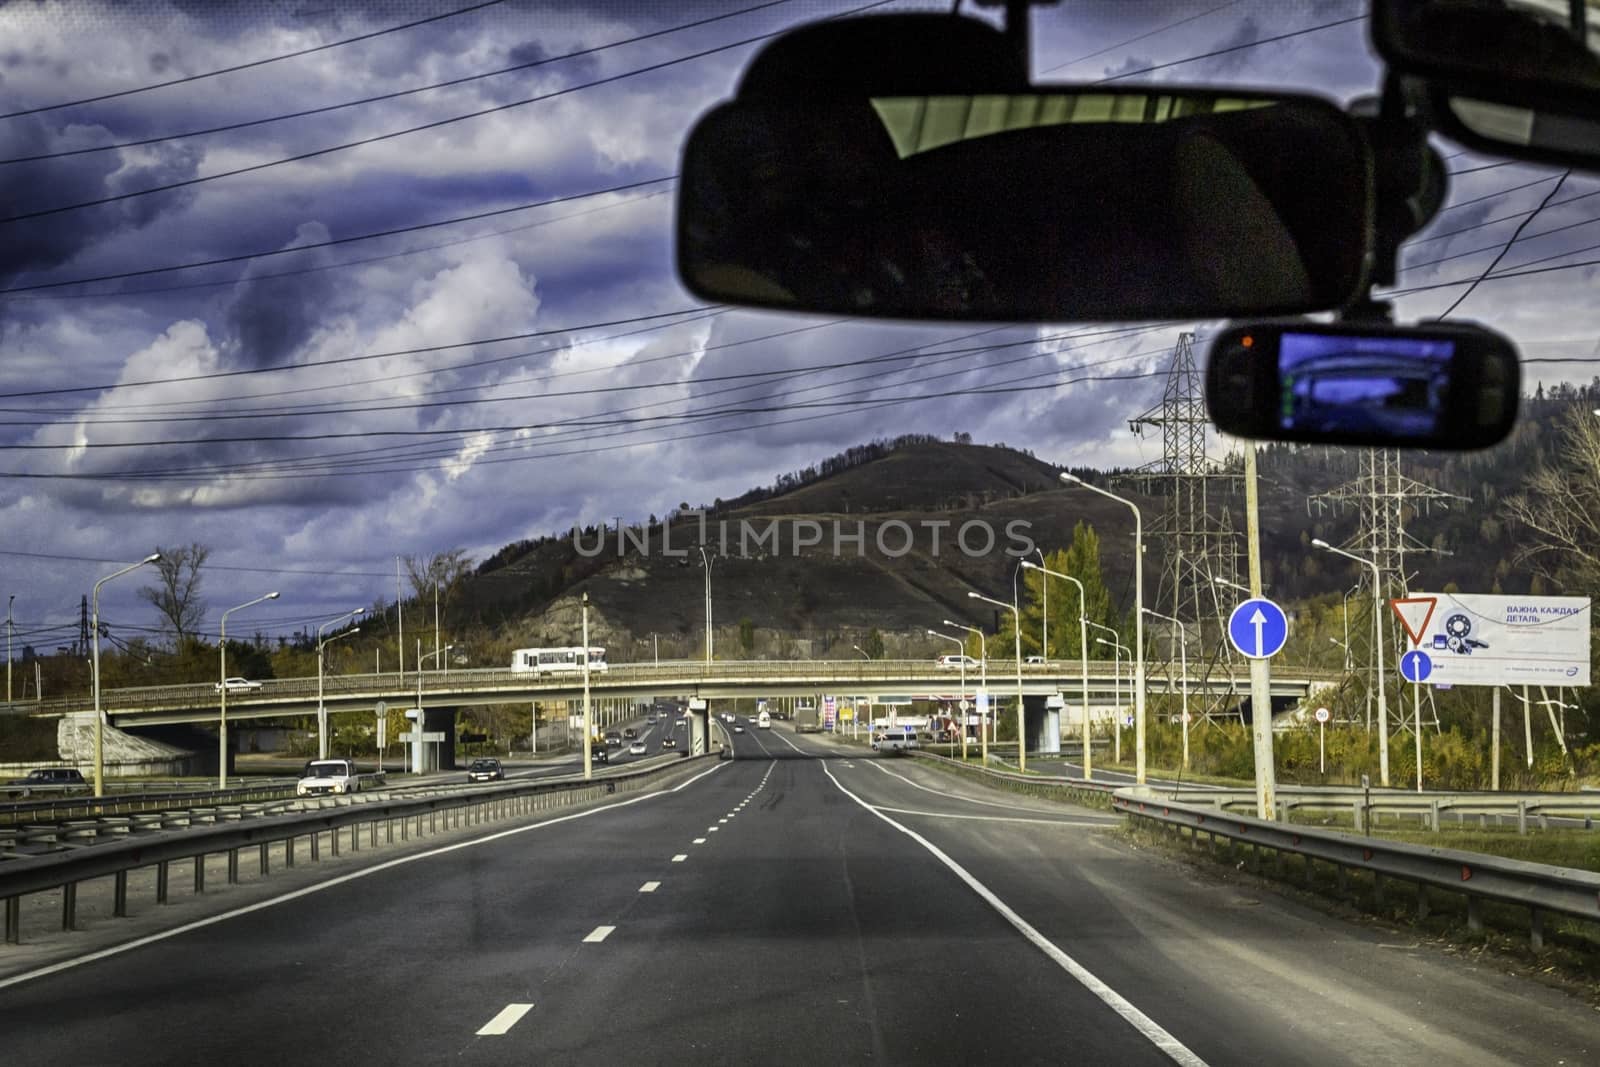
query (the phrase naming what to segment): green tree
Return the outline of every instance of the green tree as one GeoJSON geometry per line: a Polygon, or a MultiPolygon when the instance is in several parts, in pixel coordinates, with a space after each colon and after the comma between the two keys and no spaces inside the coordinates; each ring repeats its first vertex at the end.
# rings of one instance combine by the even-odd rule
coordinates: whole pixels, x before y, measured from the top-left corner
{"type": "Polygon", "coordinates": [[[885,645],[882,633],[876,628],[872,628],[864,639],[862,648],[873,660],[882,659],[885,654],[885,645]]]}
{"type": "MultiPolygon", "coordinates": [[[[1042,655],[1043,620],[1047,600],[1049,613],[1049,655],[1054,659],[1074,659],[1080,656],[1079,593],[1074,584],[1025,568],[1021,579],[1022,655],[1042,655]]],[[[1070,546],[1046,554],[1044,568],[1076,578],[1083,586],[1084,615],[1092,622],[1117,628],[1126,645],[1132,640],[1127,620],[1114,609],[1104,582],[1100,558],[1100,540],[1093,527],[1081,521],[1075,526],[1070,546]]],[[[991,641],[991,651],[996,657],[1010,658],[1014,650],[1013,614],[1002,611],[1000,631],[991,641]]],[[[1091,659],[1107,649],[1094,643],[1092,628],[1088,638],[1091,659]]]]}
{"type": "Polygon", "coordinates": [[[738,623],[739,644],[743,652],[747,654],[753,652],[755,645],[755,628],[751,619],[743,616],[738,623]]]}

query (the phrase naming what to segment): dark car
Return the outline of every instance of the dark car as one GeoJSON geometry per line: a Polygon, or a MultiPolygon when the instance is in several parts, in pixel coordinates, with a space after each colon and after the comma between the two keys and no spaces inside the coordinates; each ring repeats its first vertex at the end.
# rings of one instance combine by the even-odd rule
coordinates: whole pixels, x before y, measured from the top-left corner
{"type": "Polygon", "coordinates": [[[677,739],[673,736],[669,734],[661,740],[661,749],[677,749],[677,739]]]}
{"type": "Polygon", "coordinates": [[[65,791],[70,791],[75,787],[87,787],[88,783],[76,768],[41,768],[32,771],[24,777],[10,780],[7,784],[8,791],[25,795],[30,788],[43,787],[52,787],[65,791]]]}
{"type": "Polygon", "coordinates": [[[624,728],[622,735],[625,740],[633,740],[638,736],[638,732],[636,728],[632,727],[624,728]]]}
{"type": "Polygon", "coordinates": [[[503,781],[506,776],[502,765],[498,759],[488,758],[480,758],[473,761],[467,772],[468,782],[495,781],[503,781]]]}
{"type": "Polygon", "coordinates": [[[609,763],[609,739],[605,743],[597,742],[591,744],[590,751],[591,761],[597,763],[609,763]]]}
{"type": "Polygon", "coordinates": [[[623,740],[621,733],[617,731],[614,730],[605,732],[604,739],[605,746],[609,748],[614,747],[620,748],[622,744],[623,740]]]}

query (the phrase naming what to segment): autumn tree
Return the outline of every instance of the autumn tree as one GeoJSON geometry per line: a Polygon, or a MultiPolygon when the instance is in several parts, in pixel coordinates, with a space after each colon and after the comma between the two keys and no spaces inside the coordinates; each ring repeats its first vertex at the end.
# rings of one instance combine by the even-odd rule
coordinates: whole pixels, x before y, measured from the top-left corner
{"type": "Polygon", "coordinates": [[[156,563],[159,584],[142,587],[138,595],[156,608],[161,617],[161,629],[172,638],[174,647],[179,649],[197,633],[205,615],[205,604],[200,595],[203,567],[211,551],[208,546],[198,543],[168,549],[157,546],[158,559],[156,563]]]}

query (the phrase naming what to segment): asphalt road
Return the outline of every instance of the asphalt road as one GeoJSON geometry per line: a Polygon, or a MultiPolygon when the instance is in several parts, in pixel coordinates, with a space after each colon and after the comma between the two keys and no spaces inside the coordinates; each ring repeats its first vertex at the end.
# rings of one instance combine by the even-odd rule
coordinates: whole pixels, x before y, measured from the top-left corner
{"type": "Polygon", "coordinates": [[[735,760],[717,762],[681,786],[483,834],[78,966],[0,985],[0,1045],[8,1063],[713,1063],[1593,1063],[1600,1040],[1592,1009],[1558,992],[1264,895],[1258,897],[1101,833],[1110,815],[987,791],[904,759],[878,758],[816,737],[748,727],[734,738],[735,760]]]}

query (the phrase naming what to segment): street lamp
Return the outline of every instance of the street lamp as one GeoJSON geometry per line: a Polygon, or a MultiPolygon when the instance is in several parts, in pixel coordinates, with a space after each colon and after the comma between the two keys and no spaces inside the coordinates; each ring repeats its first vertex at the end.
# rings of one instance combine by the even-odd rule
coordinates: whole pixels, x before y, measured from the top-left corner
{"type": "Polygon", "coordinates": [[[1047,589],[1047,577],[1055,577],[1073,583],[1080,595],[1080,649],[1082,732],[1083,755],[1082,762],[1085,780],[1092,778],[1092,760],[1091,751],[1087,643],[1086,592],[1083,583],[1071,575],[1059,573],[1025,560],[1022,566],[1039,571],[1044,576],[1043,587],[1047,589]]]}
{"type": "MultiPolygon", "coordinates": [[[[1050,659],[1048,643],[1048,582],[1041,579],[1041,610],[1042,618],[1041,651],[1044,660],[1048,663],[1050,659]]],[[[1040,561],[1038,568],[1033,568],[1031,561],[1024,561],[1023,566],[1044,571],[1047,563],[1042,549],[1036,546],[1035,551],[1040,561]]]]}
{"type": "Polygon", "coordinates": [[[711,592],[711,569],[715,558],[707,556],[705,548],[700,545],[699,550],[705,571],[705,590],[704,594],[705,602],[704,608],[706,637],[705,656],[705,662],[709,665],[713,659],[713,622],[711,592]]]}
{"type": "Polygon", "coordinates": [[[1114,648],[1114,675],[1119,707],[1117,720],[1114,724],[1114,735],[1116,742],[1114,754],[1114,759],[1120,762],[1120,730],[1122,724],[1120,720],[1120,657],[1123,652],[1129,652],[1127,647],[1116,641],[1108,641],[1103,638],[1096,638],[1096,643],[1114,648]]]}
{"type": "Polygon", "coordinates": [[[1177,628],[1180,647],[1180,667],[1182,674],[1182,726],[1183,748],[1183,768],[1186,772],[1189,768],[1189,695],[1186,652],[1186,631],[1183,623],[1178,619],[1150,609],[1144,608],[1147,614],[1171,623],[1177,628]]]}
{"type": "Polygon", "coordinates": [[[1014,603],[1009,605],[973,591],[968,591],[969,597],[1012,611],[1014,616],[1014,631],[1016,663],[1018,744],[1018,772],[1025,772],[1026,737],[1025,732],[1025,712],[1023,700],[1022,662],[1020,646],[1020,634],[1021,622],[1019,606],[1014,603]]]}
{"type": "MultiPolygon", "coordinates": [[[[319,759],[328,759],[327,717],[324,702],[324,648],[329,641],[323,639],[323,633],[327,628],[363,614],[365,609],[358,608],[325,622],[318,627],[318,698],[317,703],[319,759]]],[[[359,628],[335,636],[332,640],[336,640],[359,632],[359,628]]]]}
{"type": "Polygon", "coordinates": [[[273,600],[279,598],[279,593],[275,591],[226,610],[222,613],[219,646],[220,665],[219,730],[219,789],[226,789],[226,776],[228,747],[227,734],[226,705],[228,690],[226,664],[226,624],[228,616],[236,611],[253,606],[267,600],[273,600]]]}
{"type": "Polygon", "coordinates": [[[1135,657],[1134,686],[1136,730],[1136,784],[1144,784],[1146,780],[1146,719],[1145,666],[1144,661],[1142,559],[1143,553],[1142,530],[1142,514],[1136,503],[1086,482],[1067,472],[1061,472],[1059,476],[1063,482],[1080,486],[1107,498],[1123,504],[1132,511],[1135,523],[1135,657]]]}
{"type": "Polygon", "coordinates": [[[872,657],[857,645],[850,646],[861,655],[865,660],[871,661],[872,657]]]}
{"type": "MultiPolygon", "coordinates": [[[[980,692],[987,694],[987,636],[981,629],[945,619],[943,625],[978,635],[980,639],[980,692]]],[[[980,754],[983,764],[987,763],[988,728],[987,719],[988,711],[986,705],[979,723],[980,743],[980,754]]],[[[965,738],[965,722],[963,722],[963,738],[965,738]]]]}
{"type": "Polygon", "coordinates": [[[11,594],[8,600],[7,623],[7,660],[6,683],[6,700],[9,704],[12,699],[12,643],[13,623],[12,608],[15,598],[15,594],[11,594]]]}
{"type": "Polygon", "coordinates": [[[967,749],[965,712],[961,707],[966,701],[965,674],[965,663],[967,658],[963,639],[931,629],[927,629],[927,635],[955,642],[958,646],[958,663],[960,670],[960,693],[957,710],[961,713],[960,730],[963,762],[967,757],[967,749]]]}
{"type": "Polygon", "coordinates": [[[1377,692],[1380,758],[1380,781],[1382,786],[1389,787],[1389,745],[1383,657],[1383,641],[1381,607],[1381,573],[1377,563],[1340,548],[1335,547],[1321,538],[1311,540],[1313,546],[1347,558],[1371,569],[1373,582],[1373,605],[1375,634],[1374,673],[1377,679],[1377,692]]]}
{"type": "Polygon", "coordinates": [[[98,599],[101,586],[116,578],[132,572],[143,566],[160,561],[160,553],[154,553],[137,563],[126,567],[97,581],[93,588],[93,616],[92,675],[95,729],[94,734],[94,796],[103,796],[103,720],[100,696],[98,599]]]}
{"type": "MultiPolygon", "coordinates": [[[[592,708],[590,692],[590,655],[588,622],[589,604],[588,592],[583,592],[581,599],[582,620],[583,706],[584,728],[583,757],[584,775],[585,780],[592,779],[592,708]]],[[[708,630],[708,651],[709,649],[709,628],[708,630]]],[[[709,568],[707,574],[709,582],[709,568]]]]}
{"type": "Polygon", "coordinates": [[[422,708],[424,665],[428,659],[447,656],[454,646],[448,645],[424,655],[422,651],[421,640],[418,638],[416,651],[417,671],[417,694],[415,727],[413,727],[412,756],[412,773],[423,773],[424,741],[423,743],[424,717],[422,708]]]}

